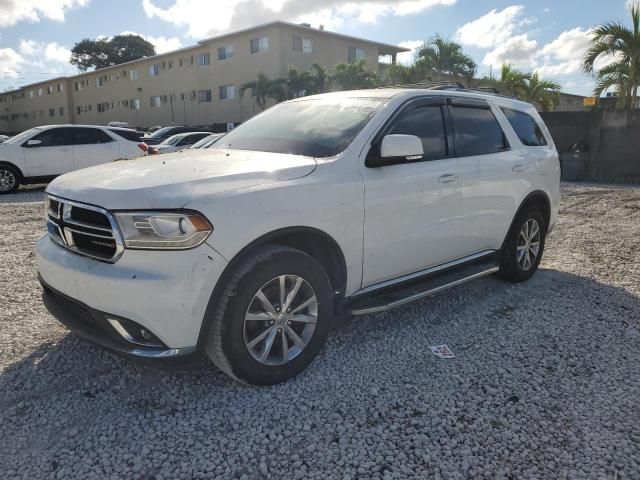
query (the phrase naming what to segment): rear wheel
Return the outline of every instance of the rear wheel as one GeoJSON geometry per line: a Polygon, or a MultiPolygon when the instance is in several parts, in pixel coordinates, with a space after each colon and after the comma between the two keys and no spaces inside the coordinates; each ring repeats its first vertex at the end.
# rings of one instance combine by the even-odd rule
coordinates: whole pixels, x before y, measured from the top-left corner
{"type": "Polygon", "coordinates": [[[13,193],[18,190],[20,183],[20,174],[16,168],[9,165],[0,165],[0,194],[4,194],[13,193]]]}
{"type": "Polygon", "coordinates": [[[291,248],[279,246],[270,246],[262,249],[243,262],[231,278],[217,302],[214,316],[210,320],[205,346],[206,353],[216,366],[231,376],[243,382],[254,385],[270,385],[288,380],[306,368],[320,351],[329,332],[333,310],[331,287],[326,274],[320,265],[309,255],[291,248]]]}
{"type": "Polygon", "coordinates": [[[543,215],[537,209],[531,208],[520,213],[516,219],[502,252],[502,258],[499,276],[504,279],[513,282],[520,282],[528,280],[537,270],[543,254],[546,234],[546,226],[543,215]]]}

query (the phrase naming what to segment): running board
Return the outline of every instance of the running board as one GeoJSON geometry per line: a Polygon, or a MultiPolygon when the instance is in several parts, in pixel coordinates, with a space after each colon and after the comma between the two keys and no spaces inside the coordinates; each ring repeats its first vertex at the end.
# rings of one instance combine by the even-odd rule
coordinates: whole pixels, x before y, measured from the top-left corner
{"type": "Polygon", "coordinates": [[[418,279],[409,283],[372,292],[361,296],[357,296],[346,306],[346,310],[353,315],[362,315],[385,311],[427,297],[456,286],[497,272],[499,267],[495,259],[473,263],[418,279]]]}

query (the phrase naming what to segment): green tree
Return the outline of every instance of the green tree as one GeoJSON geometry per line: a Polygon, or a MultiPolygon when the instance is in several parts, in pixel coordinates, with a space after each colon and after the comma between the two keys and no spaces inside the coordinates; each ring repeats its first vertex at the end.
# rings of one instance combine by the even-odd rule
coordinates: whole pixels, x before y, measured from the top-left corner
{"type": "Polygon", "coordinates": [[[637,107],[638,86],[640,85],[640,5],[632,2],[630,9],[632,24],[631,29],[619,22],[611,22],[594,27],[592,31],[592,44],[583,57],[583,70],[588,73],[595,73],[597,85],[609,83],[616,75],[619,81],[623,79],[619,75],[625,70],[626,81],[614,82],[615,86],[622,89],[618,92],[623,98],[623,105],[637,107]],[[611,70],[606,70],[601,77],[602,68],[599,72],[594,72],[596,60],[607,55],[613,56],[616,60],[615,72],[611,70]]]}
{"type": "Polygon", "coordinates": [[[318,63],[314,63],[309,71],[310,77],[309,93],[312,94],[323,93],[329,91],[331,87],[331,80],[330,75],[327,69],[322,65],[318,63]]]}
{"type": "Polygon", "coordinates": [[[253,95],[255,96],[257,105],[263,110],[266,106],[268,100],[272,99],[277,102],[281,102],[285,100],[287,96],[286,90],[287,80],[285,79],[271,79],[263,73],[259,73],[257,79],[257,80],[246,83],[240,86],[239,93],[241,99],[247,90],[251,90],[253,95]]]}
{"type": "Polygon", "coordinates": [[[70,63],[75,66],[81,71],[85,71],[93,68],[97,70],[107,67],[120,64],[156,54],[154,46],[149,42],[137,35],[118,35],[108,39],[100,39],[94,40],[86,38],[75,44],[71,51],[72,52],[70,63]]]}
{"type": "Polygon", "coordinates": [[[408,66],[397,64],[393,64],[386,67],[384,73],[384,83],[388,85],[397,85],[415,83],[426,80],[425,73],[414,65],[408,66]]]}
{"type": "Polygon", "coordinates": [[[290,65],[288,69],[288,74],[286,80],[287,99],[297,98],[304,95],[308,95],[312,87],[312,76],[311,72],[301,72],[297,67],[290,65]]]}
{"type": "Polygon", "coordinates": [[[337,64],[334,68],[331,75],[333,84],[340,90],[349,90],[371,88],[375,87],[377,83],[377,79],[376,74],[369,70],[367,64],[366,60],[362,60],[352,63],[345,63],[337,64]]]}
{"type": "Polygon", "coordinates": [[[601,68],[597,73],[596,78],[596,85],[594,91],[595,97],[600,97],[607,89],[614,88],[619,95],[620,106],[624,108],[627,106],[628,95],[624,93],[630,91],[630,84],[629,65],[623,61],[618,61],[601,68]]]}
{"type": "Polygon", "coordinates": [[[541,107],[543,111],[553,111],[559,102],[559,94],[561,87],[559,83],[549,80],[540,79],[538,72],[534,72],[530,77],[526,83],[523,94],[521,98],[526,101],[536,104],[541,107]]]}
{"type": "Polygon", "coordinates": [[[509,64],[502,65],[500,79],[494,82],[494,86],[500,93],[521,98],[524,97],[528,88],[528,83],[531,78],[531,74],[518,71],[509,64]]]}
{"type": "Polygon", "coordinates": [[[424,45],[417,51],[416,58],[416,68],[427,74],[433,72],[448,74],[458,78],[460,76],[469,78],[474,76],[477,66],[471,57],[463,52],[461,44],[448,40],[436,34],[428,43],[424,45]]]}

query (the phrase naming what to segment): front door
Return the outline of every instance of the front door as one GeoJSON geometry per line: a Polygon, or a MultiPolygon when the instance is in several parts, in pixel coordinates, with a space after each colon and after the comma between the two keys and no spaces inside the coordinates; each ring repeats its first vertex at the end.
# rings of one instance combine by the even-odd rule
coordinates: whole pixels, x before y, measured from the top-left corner
{"type": "Polygon", "coordinates": [[[461,186],[458,160],[451,155],[446,107],[440,98],[416,100],[401,108],[399,113],[374,141],[370,155],[374,152],[381,135],[394,134],[416,135],[422,140],[424,153],[422,158],[394,165],[370,168],[361,163],[365,192],[364,252],[363,265],[363,288],[368,286],[442,264],[458,257],[461,225],[459,219],[459,206],[461,195],[461,186]]]}
{"type": "Polygon", "coordinates": [[[21,145],[25,160],[29,177],[45,177],[59,175],[73,170],[73,152],[69,132],[70,128],[64,127],[48,129],[29,139],[41,142],[30,146],[27,141],[21,145]]]}

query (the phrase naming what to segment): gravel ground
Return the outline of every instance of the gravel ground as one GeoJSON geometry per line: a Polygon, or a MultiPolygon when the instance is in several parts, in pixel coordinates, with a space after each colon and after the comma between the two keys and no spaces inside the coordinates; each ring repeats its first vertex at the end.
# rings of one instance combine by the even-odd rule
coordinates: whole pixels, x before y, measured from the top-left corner
{"type": "Polygon", "coordinates": [[[44,311],[35,274],[34,241],[44,232],[42,194],[38,189],[0,198],[0,479],[79,478],[193,479],[200,478],[260,478],[601,479],[640,479],[640,188],[565,184],[559,225],[550,237],[541,271],[527,284],[509,285],[490,277],[391,312],[354,319],[334,331],[324,351],[306,372],[286,384],[258,390],[235,383],[200,360],[189,366],[139,364],[107,353],[69,334],[44,311]],[[428,346],[447,343],[458,358],[443,361],[430,353],[428,346]]]}

